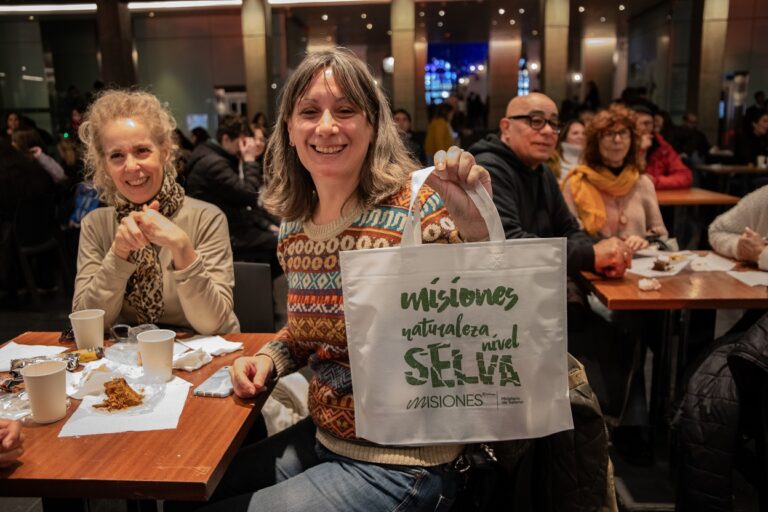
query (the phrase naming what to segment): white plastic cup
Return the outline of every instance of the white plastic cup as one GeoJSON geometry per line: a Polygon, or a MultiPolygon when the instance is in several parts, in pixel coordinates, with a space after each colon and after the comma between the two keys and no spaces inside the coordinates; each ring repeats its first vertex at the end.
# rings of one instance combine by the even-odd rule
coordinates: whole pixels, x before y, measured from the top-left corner
{"type": "Polygon", "coordinates": [[[69,315],[75,337],[76,344],[78,349],[82,349],[99,347],[103,347],[104,341],[104,310],[98,309],[88,309],[74,312],[69,315]]]}
{"type": "Polygon", "coordinates": [[[768,156],[764,155],[758,155],[757,158],[757,167],[761,168],[765,168],[768,167],[768,156]]]}
{"type": "Polygon", "coordinates": [[[168,382],[172,377],[172,369],[173,347],[176,335],[175,331],[164,329],[147,330],[137,335],[138,344],[138,348],[141,358],[145,379],[152,382],[168,382]]]}
{"type": "Polygon", "coordinates": [[[66,378],[65,373],[66,365],[65,361],[44,361],[24,367],[21,371],[31,406],[33,421],[43,424],[55,422],[66,416],[66,378]]]}

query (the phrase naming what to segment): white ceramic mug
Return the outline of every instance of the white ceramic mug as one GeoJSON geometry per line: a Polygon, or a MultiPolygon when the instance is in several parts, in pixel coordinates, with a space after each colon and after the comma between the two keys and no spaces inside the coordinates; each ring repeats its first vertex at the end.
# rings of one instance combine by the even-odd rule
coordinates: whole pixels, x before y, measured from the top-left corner
{"type": "Polygon", "coordinates": [[[38,423],[51,423],[62,419],[66,414],[66,379],[65,372],[67,364],[63,361],[44,361],[24,367],[21,371],[31,406],[33,420],[38,423]]]}
{"type": "Polygon", "coordinates": [[[141,356],[142,365],[144,369],[145,380],[156,382],[168,382],[172,377],[173,346],[176,335],[175,331],[164,329],[155,329],[139,333],[137,337],[138,343],[138,349],[141,356]]]}
{"type": "Polygon", "coordinates": [[[88,309],[74,312],[69,315],[75,337],[76,345],[80,349],[99,347],[103,347],[104,341],[104,310],[98,309],[88,309]]]}

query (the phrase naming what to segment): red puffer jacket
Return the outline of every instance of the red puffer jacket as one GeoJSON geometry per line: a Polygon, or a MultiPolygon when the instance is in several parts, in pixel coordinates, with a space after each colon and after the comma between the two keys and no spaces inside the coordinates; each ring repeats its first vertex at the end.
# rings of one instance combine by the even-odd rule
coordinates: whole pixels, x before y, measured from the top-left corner
{"type": "Polygon", "coordinates": [[[645,171],[647,175],[651,178],[657,190],[666,189],[678,189],[691,187],[692,181],[692,172],[682,161],[671,145],[658,134],[655,134],[655,148],[648,159],[645,171]]]}

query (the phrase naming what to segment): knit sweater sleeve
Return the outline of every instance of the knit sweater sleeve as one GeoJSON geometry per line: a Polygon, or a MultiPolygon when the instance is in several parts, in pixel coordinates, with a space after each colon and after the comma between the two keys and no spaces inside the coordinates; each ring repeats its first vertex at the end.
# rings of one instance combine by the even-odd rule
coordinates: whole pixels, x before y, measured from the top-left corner
{"type": "MultiPolygon", "coordinates": [[[[736,249],[739,238],[746,227],[750,227],[763,237],[768,236],[768,214],[766,210],[768,203],[768,186],[764,186],[742,198],[737,205],[716,218],[709,226],[709,243],[716,252],[728,257],[736,258],[736,249]]],[[[761,269],[768,269],[768,251],[764,249],[759,259],[758,263],[761,269]]]]}

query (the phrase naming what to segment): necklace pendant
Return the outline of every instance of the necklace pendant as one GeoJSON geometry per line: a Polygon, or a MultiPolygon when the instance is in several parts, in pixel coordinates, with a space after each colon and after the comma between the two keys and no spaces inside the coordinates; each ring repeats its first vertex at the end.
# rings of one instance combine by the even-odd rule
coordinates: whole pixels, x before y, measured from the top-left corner
{"type": "Polygon", "coordinates": [[[620,224],[625,225],[627,224],[628,220],[626,216],[627,215],[622,214],[621,216],[620,214],[619,220],[620,224]]]}

